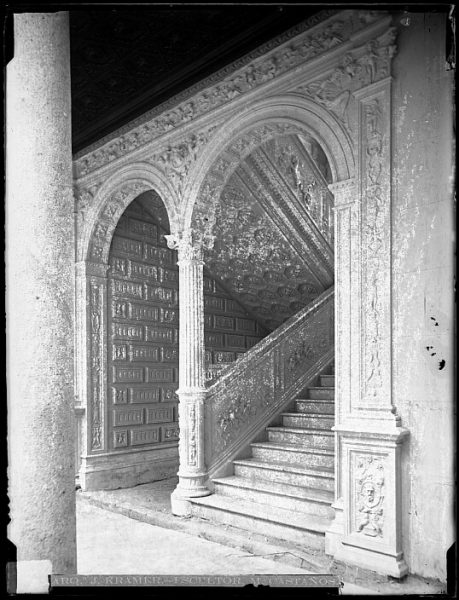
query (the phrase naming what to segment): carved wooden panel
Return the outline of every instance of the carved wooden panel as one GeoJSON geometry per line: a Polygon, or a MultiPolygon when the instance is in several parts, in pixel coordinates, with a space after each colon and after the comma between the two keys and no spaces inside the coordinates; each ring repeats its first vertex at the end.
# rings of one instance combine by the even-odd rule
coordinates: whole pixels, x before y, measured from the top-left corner
{"type": "Polygon", "coordinates": [[[132,447],[148,446],[176,441],[176,437],[163,438],[161,425],[165,423],[172,428],[178,428],[178,399],[175,393],[178,386],[178,275],[175,252],[165,247],[165,241],[160,237],[168,232],[143,209],[141,203],[135,201],[125,212],[118,223],[110,250],[108,278],[108,347],[109,408],[108,413],[109,440],[110,448],[120,450],[132,447]]]}

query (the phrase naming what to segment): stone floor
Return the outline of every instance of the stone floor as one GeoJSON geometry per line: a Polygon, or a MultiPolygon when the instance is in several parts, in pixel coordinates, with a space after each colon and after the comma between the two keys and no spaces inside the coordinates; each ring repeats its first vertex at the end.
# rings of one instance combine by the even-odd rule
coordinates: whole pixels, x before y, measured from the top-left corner
{"type": "MultiPolygon", "coordinates": [[[[327,573],[318,563],[317,568],[298,553],[287,552],[285,548],[275,546],[268,540],[255,539],[249,536],[239,537],[227,528],[201,521],[173,516],[170,510],[170,494],[176,484],[176,478],[119,490],[77,493],[78,574],[155,574],[218,575],[327,573]]],[[[410,577],[400,584],[396,581],[371,583],[371,587],[344,582],[342,593],[348,595],[438,594],[444,592],[443,586],[410,577]]]]}

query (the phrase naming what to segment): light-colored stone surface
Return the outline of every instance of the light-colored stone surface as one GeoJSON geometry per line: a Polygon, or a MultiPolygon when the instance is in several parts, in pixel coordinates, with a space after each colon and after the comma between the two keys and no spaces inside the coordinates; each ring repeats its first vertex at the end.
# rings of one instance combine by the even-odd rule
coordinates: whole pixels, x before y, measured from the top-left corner
{"type": "Polygon", "coordinates": [[[78,574],[216,574],[309,573],[303,569],[297,568],[254,555],[240,549],[230,548],[214,542],[196,537],[186,533],[163,528],[134,520],[122,515],[106,511],[81,500],[78,504],[78,574]]]}
{"type": "Polygon", "coordinates": [[[7,67],[7,182],[6,227],[7,347],[9,490],[11,522],[8,535],[17,548],[19,561],[50,561],[54,573],[73,573],[76,567],[74,470],[74,375],[73,354],[74,332],[73,314],[74,308],[74,236],[71,147],[70,65],[68,13],[23,13],[14,15],[14,57],[7,67]]]}
{"type": "Polygon", "coordinates": [[[445,47],[446,15],[411,14],[409,27],[399,27],[399,52],[394,61],[394,134],[393,260],[393,389],[394,401],[406,427],[410,430],[410,439],[402,457],[403,533],[405,554],[410,571],[428,577],[446,578],[446,552],[454,540],[454,430],[455,414],[453,384],[455,374],[453,304],[453,284],[454,210],[452,192],[452,127],[451,94],[452,72],[445,71],[445,47]]]}

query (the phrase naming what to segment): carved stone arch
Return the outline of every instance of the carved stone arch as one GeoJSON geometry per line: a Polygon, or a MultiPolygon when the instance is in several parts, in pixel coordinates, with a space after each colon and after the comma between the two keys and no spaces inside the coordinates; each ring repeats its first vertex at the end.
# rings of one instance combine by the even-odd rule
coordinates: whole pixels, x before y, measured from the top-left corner
{"type": "Polygon", "coordinates": [[[315,138],[322,148],[330,164],[333,182],[337,182],[354,178],[356,159],[354,153],[354,144],[347,131],[332,113],[322,106],[297,94],[286,94],[281,96],[271,97],[252,105],[243,112],[232,118],[219,130],[215,133],[190,174],[183,211],[184,228],[192,227],[192,221],[200,222],[200,227],[205,227],[205,222],[211,224],[212,211],[218,201],[219,193],[241,161],[258,145],[269,138],[285,132],[307,134],[315,138]],[[259,141],[251,143],[251,138],[259,141]],[[229,153],[232,160],[226,159],[229,153]]]}
{"type": "Polygon", "coordinates": [[[119,219],[131,202],[141,193],[150,190],[156,191],[164,203],[168,216],[172,233],[176,230],[178,219],[177,212],[178,200],[174,191],[170,184],[163,174],[152,165],[145,163],[136,163],[122,168],[103,183],[94,196],[91,205],[87,208],[78,237],[77,260],[106,264],[112,237],[119,219]]]}
{"type": "Polygon", "coordinates": [[[176,231],[178,200],[168,181],[154,166],[144,163],[136,163],[122,167],[97,189],[97,185],[78,182],[76,202],[77,224],[76,298],[76,392],[77,404],[82,410],[79,446],[81,450],[80,482],[84,490],[99,485],[95,468],[99,454],[107,451],[108,370],[107,351],[108,320],[107,315],[107,279],[109,252],[114,232],[121,216],[132,201],[142,192],[153,190],[159,194],[166,208],[172,233],[176,231]]]}

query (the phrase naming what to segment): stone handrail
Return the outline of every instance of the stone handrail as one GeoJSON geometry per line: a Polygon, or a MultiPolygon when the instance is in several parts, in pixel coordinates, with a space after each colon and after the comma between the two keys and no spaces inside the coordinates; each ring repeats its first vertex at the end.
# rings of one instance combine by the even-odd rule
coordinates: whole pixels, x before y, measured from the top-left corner
{"type": "Polygon", "coordinates": [[[222,473],[230,461],[290,402],[334,359],[334,291],[332,287],[288,320],[221,373],[220,378],[207,389],[205,419],[205,458],[210,476],[216,476],[222,473]]]}

